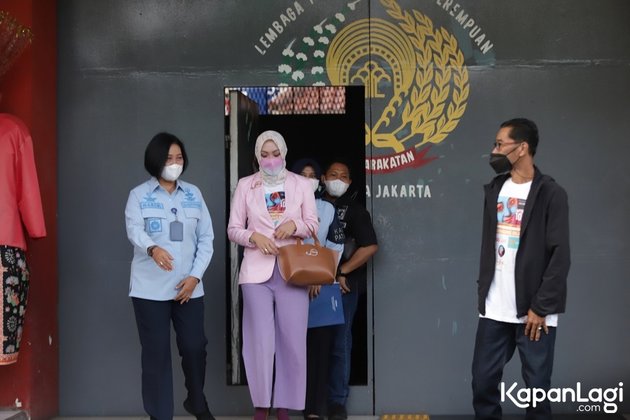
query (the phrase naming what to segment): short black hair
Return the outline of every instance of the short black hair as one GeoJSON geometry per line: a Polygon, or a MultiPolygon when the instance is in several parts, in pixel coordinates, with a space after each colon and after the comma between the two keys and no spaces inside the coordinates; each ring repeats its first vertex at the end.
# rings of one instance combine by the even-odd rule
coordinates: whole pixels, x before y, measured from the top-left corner
{"type": "Polygon", "coordinates": [[[144,162],[145,168],[149,174],[157,178],[159,178],[166,163],[171,145],[176,144],[180,147],[184,161],[183,166],[183,172],[185,171],[188,165],[188,160],[184,145],[180,139],[174,135],[166,132],[162,132],[155,135],[148,144],[145,151],[144,162]]]}
{"type": "Polygon", "coordinates": [[[351,168],[347,161],[343,158],[334,158],[328,162],[324,168],[322,174],[325,175],[333,164],[342,164],[346,166],[348,170],[348,175],[350,179],[352,179],[352,175],[351,168]]]}
{"type": "Polygon", "coordinates": [[[539,140],[538,128],[534,122],[525,118],[514,118],[504,122],[500,126],[501,128],[508,127],[510,128],[509,137],[520,142],[527,142],[529,146],[529,153],[533,156],[535,155],[539,140]]]}

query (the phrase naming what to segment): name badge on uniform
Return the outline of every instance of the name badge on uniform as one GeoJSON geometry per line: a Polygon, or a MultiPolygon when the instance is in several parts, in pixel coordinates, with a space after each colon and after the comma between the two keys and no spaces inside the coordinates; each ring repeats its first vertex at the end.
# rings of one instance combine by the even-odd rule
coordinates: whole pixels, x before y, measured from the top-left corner
{"type": "MultiPolygon", "coordinates": [[[[177,220],[176,220],[172,222],[171,221],[169,230],[170,232],[170,240],[173,241],[183,241],[183,223],[177,220]]],[[[171,211],[175,216],[177,219],[177,209],[172,207],[171,211]]]]}

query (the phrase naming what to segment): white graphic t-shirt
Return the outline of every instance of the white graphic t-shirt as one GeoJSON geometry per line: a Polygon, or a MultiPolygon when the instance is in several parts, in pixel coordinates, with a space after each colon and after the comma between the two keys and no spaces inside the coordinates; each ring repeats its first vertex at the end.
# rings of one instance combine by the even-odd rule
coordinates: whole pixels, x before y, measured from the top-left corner
{"type": "MultiPolygon", "coordinates": [[[[504,184],[499,194],[497,205],[497,229],[495,249],[496,257],[495,275],[486,298],[486,317],[497,321],[513,323],[525,323],[527,319],[526,315],[518,319],[517,312],[515,290],[515,261],[520,239],[521,223],[526,201],[531,187],[531,181],[523,184],[515,184],[510,177],[504,184]]],[[[551,326],[557,326],[557,314],[553,314],[546,317],[546,325],[551,326]]]]}
{"type": "Polygon", "coordinates": [[[281,184],[273,187],[269,187],[265,186],[265,193],[266,205],[271,218],[275,226],[277,226],[282,218],[286,208],[284,185],[285,184],[281,184]]]}

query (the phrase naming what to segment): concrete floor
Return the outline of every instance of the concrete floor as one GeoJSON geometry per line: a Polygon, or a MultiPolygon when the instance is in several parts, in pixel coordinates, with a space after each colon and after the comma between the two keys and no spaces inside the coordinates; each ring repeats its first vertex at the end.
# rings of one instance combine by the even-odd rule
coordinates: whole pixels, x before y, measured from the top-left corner
{"type": "MultiPolygon", "coordinates": [[[[630,420],[630,414],[624,415],[604,415],[606,414],[594,415],[560,414],[562,415],[554,415],[554,420],[630,420]]],[[[51,420],[149,420],[148,416],[142,417],[59,417],[51,420]]],[[[428,417],[422,416],[411,416],[410,420],[474,420],[474,416],[470,415],[457,415],[453,416],[437,415],[428,417]]],[[[377,416],[349,416],[347,420],[378,420],[382,418],[377,416]]],[[[216,420],[251,420],[253,417],[227,417],[217,416],[216,420]]],[[[523,420],[524,416],[513,415],[505,415],[502,420],[523,420]]],[[[194,417],[185,417],[174,417],[174,420],[194,420],[194,417]]],[[[302,416],[292,416],[290,420],[302,420],[302,416]]],[[[270,415],[269,420],[275,420],[275,417],[270,415]]]]}
{"type": "MultiPolygon", "coordinates": [[[[561,414],[559,415],[554,415],[554,420],[630,420],[630,414],[623,415],[619,414],[613,415],[607,415],[603,414],[595,415],[561,414]]],[[[474,420],[474,416],[470,415],[457,415],[453,416],[443,415],[438,415],[434,416],[411,416],[405,417],[409,420],[474,420]]],[[[59,417],[51,420],[149,420],[148,416],[142,417],[59,417]]],[[[382,420],[382,418],[377,416],[349,416],[348,420],[382,420]]],[[[216,420],[251,420],[253,417],[227,417],[217,416],[216,420]]],[[[523,420],[524,416],[505,415],[502,420],[523,420]]],[[[174,417],[174,420],[194,420],[194,417],[185,417],[174,417]]],[[[302,416],[292,416],[290,420],[302,420],[302,416]]],[[[275,417],[270,416],[269,420],[275,420],[275,417]]]]}
{"type": "MultiPolygon", "coordinates": [[[[554,416],[554,420],[630,420],[630,414],[620,415],[622,414],[608,415],[603,414],[595,415],[559,414],[554,416]]],[[[429,416],[423,415],[408,415],[404,416],[383,416],[389,418],[389,420],[473,420],[473,416],[469,415],[456,415],[452,416],[444,415],[429,416]]],[[[57,417],[50,420],[149,420],[148,416],[132,416],[130,417],[57,417]]],[[[29,420],[28,416],[23,412],[19,411],[0,411],[0,420],[29,420]]],[[[387,420],[378,416],[349,416],[348,420],[387,420]]],[[[235,417],[217,416],[216,420],[251,420],[252,417],[235,417]]],[[[503,420],[522,420],[523,416],[506,415],[503,420]]],[[[194,420],[193,416],[176,416],[172,420],[194,420]]],[[[291,420],[302,420],[302,416],[292,416],[291,420]]],[[[275,416],[270,416],[269,419],[274,420],[275,416]]]]}

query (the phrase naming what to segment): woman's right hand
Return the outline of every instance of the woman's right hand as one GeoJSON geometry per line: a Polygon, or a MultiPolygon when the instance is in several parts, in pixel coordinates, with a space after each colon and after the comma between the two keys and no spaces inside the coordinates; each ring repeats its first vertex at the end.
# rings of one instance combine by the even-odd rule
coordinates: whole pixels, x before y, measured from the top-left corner
{"type": "Polygon", "coordinates": [[[170,254],[169,252],[162,248],[156,245],[152,252],[152,257],[156,264],[163,270],[168,271],[172,271],[173,267],[172,262],[174,258],[170,254]]]}
{"type": "Polygon", "coordinates": [[[265,255],[278,255],[279,251],[274,241],[270,238],[257,232],[254,232],[249,239],[251,243],[252,243],[265,255]]]}

